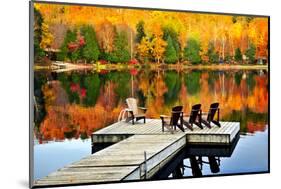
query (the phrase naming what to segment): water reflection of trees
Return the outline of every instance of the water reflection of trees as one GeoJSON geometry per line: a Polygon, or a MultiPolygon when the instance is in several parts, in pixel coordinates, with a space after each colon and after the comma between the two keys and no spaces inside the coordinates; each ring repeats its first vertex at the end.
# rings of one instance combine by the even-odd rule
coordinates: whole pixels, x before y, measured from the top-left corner
{"type": "Polygon", "coordinates": [[[267,121],[268,113],[268,79],[266,71],[205,71],[187,70],[182,72],[170,71],[135,70],[134,72],[118,72],[116,71],[95,73],[89,72],[77,72],[53,74],[49,73],[35,73],[34,88],[35,106],[35,123],[38,129],[37,136],[43,140],[55,139],[74,138],[80,137],[85,138],[90,135],[92,131],[112,123],[116,120],[121,109],[125,107],[125,99],[130,96],[134,96],[139,100],[139,104],[148,107],[147,116],[153,118],[158,118],[160,114],[168,114],[172,106],[180,104],[184,106],[184,111],[189,112],[192,105],[196,103],[202,103],[202,108],[206,111],[211,103],[216,101],[221,103],[222,120],[241,121],[241,131],[246,131],[255,132],[255,130],[264,130],[267,121]]]}

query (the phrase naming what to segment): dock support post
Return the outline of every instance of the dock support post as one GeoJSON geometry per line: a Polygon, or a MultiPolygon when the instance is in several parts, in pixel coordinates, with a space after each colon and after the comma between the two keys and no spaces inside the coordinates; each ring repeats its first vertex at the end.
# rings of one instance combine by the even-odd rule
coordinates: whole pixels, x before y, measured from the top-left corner
{"type": "Polygon", "coordinates": [[[146,151],[144,151],[144,180],[148,179],[147,178],[147,158],[146,151]]]}

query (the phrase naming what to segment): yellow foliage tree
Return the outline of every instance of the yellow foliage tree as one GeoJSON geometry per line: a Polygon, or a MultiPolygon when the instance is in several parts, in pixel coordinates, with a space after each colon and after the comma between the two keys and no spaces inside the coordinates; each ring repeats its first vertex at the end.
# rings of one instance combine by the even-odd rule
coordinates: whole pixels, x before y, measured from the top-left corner
{"type": "Polygon", "coordinates": [[[141,42],[138,46],[137,44],[137,48],[139,55],[143,62],[145,62],[145,58],[149,56],[149,53],[151,48],[151,44],[148,37],[143,37],[145,38],[142,38],[141,42]]]}
{"type": "Polygon", "coordinates": [[[162,37],[157,36],[156,38],[155,36],[151,42],[151,50],[152,54],[159,65],[161,59],[163,59],[163,56],[166,49],[167,44],[166,41],[164,41],[162,37]]]}
{"type": "Polygon", "coordinates": [[[48,48],[50,47],[52,43],[54,38],[52,34],[51,34],[49,30],[49,26],[45,23],[42,23],[42,39],[40,45],[41,48],[44,49],[48,48]]]}

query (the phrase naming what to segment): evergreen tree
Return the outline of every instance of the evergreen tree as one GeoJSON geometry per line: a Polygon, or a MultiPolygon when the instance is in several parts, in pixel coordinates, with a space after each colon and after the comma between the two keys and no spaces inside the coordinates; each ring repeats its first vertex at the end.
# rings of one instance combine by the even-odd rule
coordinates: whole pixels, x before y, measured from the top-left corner
{"type": "Polygon", "coordinates": [[[180,45],[178,37],[178,34],[173,28],[169,27],[164,27],[163,30],[163,38],[166,42],[170,36],[172,40],[172,42],[176,52],[177,60],[180,58],[180,45]]]}
{"type": "Polygon", "coordinates": [[[242,54],[240,48],[236,48],[235,51],[235,56],[234,57],[235,61],[239,62],[242,61],[242,54]]]}
{"type": "Polygon", "coordinates": [[[83,26],[81,29],[81,33],[85,40],[85,45],[82,47],[81,52],[83,58],[87,60],[87,62],[97,61],[99,57],[100,53],[99,46],[97,40],[95,31],[92,26],[83,26]]]}
{"type": "Polygon", "coordinates": [[[248,58],[249,58],[249,62],[252,63],[254,63],[255,60],[256,48],[254,44],[250,44],[250,46],[246,51],[246,53],[245,53],[248,58]]]}
{"type": "Polygon", "coordinates": [[[123,62],[128,62],[130,59],[130,54],[128,50],[128,40],[125,32],[119,32],[121,33],[117,33],[114,42],[114,48],[113,52],[110,53],[108,57],[109,61],[116,63],[123,62]]]}
{"type": "Polygon", "coordinates": [[[187,45],[184,50],[184,56],[185,60],[187,60],[191,62],[193,64],[197,64],[201,62],[200,51],[201,49],[199,41],[194,38],[189,38],[187,41],[187,45]]]}
{"type": "MultiPolygon", "coordinates": [[[[73,30],[67,30],[64,40],[64,41],[60,48],[60,52],[58,54],[57,59],[61,61],[65,61],[67,58],[71,60],[73,57],[72,58],[71,56],[72,52],[70,52],[68,48],[68,44],[72,42],[75,42],[77,37],[76,36],[76,30],[72,31],[73,30]]],[[[76,56],[75,54],[74,59],[75,57],[76,56]]]]}
{"type": "Polygon", "coordinates": [[[38,10],[34,8],[34,59],[36,60],[43,57],[45,54],[43,50],[42,48],[41,50],[40,44],[42,40],[42,30],[43,18],[41,14],[38,10]]]}
{"type": "Polygon", "coordinates": [[[141,42],[142,38],[146,36],[144,29],[144,21],[139,21],[136,26],[136,32],[137,30],[136,38],[136,42],[139,43],[141,42]]]}
{"type": "Polygon", "coordinates": [[[225,61],[229,63],[232,59],[231,55],[229,54],[231,53],[227,53],[225,57],[225,61]]]}
{"type": "Polygon", "coordinates": [[[170,63],[175,63],[178,59],[176,51],[173,44],[172,38],[169,36],[168,36],[166,49],[165,54],[165,58],[164,56],[165,62],[170,63]]]}
{"type": "Polygon", "coordinates": [[[218,63],[219,61],[219,56],[217,52],[216,53],[214,45],[213,43],[209,43],[209,46],[207,54],[209,58],[209,61],[212,63],[218,63]]]}

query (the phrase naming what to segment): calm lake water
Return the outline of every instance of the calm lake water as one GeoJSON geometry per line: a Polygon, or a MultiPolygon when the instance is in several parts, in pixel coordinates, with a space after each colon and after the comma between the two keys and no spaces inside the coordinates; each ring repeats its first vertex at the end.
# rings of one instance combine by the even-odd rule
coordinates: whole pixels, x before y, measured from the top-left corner
{"type": "Polygon", "coordinates": [[[115,71],[99,70],[101,72],[81,71],[57,73],[51,72],[35,72],[34,88],[35,100],[35,123],[34,134],[36,139],[34,149],[34,165],[35,179],[41,178],[58,169],[91,154],[91,142],[89,137],[91,133],[116,121],[121,110],[126,107],[125,99],[132,96],[138,99],[140,106],[148,107],[147,117],[158,118],[160,114],[168,114],[174,105],[184,105],[184,112],[189,112],[193,104],[201,103],[203,111],[207,111],[211,102],[219,102],[221,109],[221,119],[228,121],[239,121],[241,129],[240,141],[231,149],[209,149],[217,153],[208,157],[203,153],[205,149],[186,149],[178,159],[178,164],[171,169],[163,170],[163,174],[158,174],[159,178],[171,177],[176,178],[184,176],[195,176],[215,174],[226,174],[268,171],[268,74],[266,70],[257,70],[253,71],[245,70],[218,71],[214,70],[190,70],[182,72],[172,71],[158,71],[133,69],[126,71],[115,71]]]}

